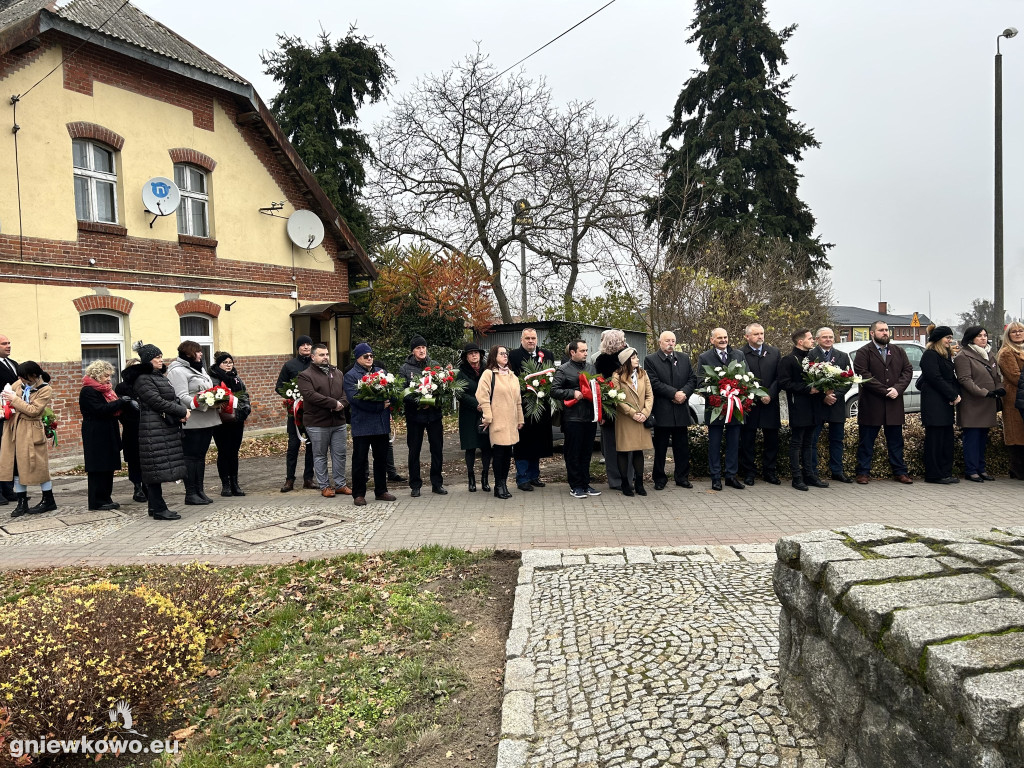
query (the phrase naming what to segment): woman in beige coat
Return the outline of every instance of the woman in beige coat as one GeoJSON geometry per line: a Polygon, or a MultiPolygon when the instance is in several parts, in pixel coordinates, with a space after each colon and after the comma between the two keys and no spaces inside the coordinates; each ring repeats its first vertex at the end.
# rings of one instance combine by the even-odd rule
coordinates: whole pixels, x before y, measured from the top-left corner
{"type": "Polygon", "coordinates": [[[1002,377],[1002,385],[1008,393],[1004,399],[1003,422],[1004,442],[1008,449],[1010,458],[1009,475],[1011,479],[1024,480],[1024,420],[1014,405],[1017,395],[1017,385],[1024,362],[1024,322],[1011,322],[1003,333],[1003,343],[998,354],[998,362],[1002,377]]]}
{"type": "Polygon", "coordinates": [[[53,496],[48,464],[48,444],[43,423],[43,416],[52,399],[52,390],[49,385],[50,377],[35,361],[24,361],[17,368],[19,380],[0,395],[0,408],[10,409],[10,417],[3,421],[3,439],[0,445],[0,480],[13,481],[18,504],[11,517],[19,517],[25,514],[37,514],[58,509],[53,496]],[[28,508],[27,485],[41,485],[43,498],[38,505],[28,508]]]}
{"type": "Polygon", "coordinates": [[[519,431],[524,424],[519,378],[508,367],[508,349],[497,345],[492,347],[488,356],[487,368],[480,377],[476,392],[476,398],[482,413],[482,423],[487,426],[492,450],[494,477],[494,497],[502,499],[512,498],[507,486],[512,456],[512,448],[519,440],[519,431]]]}
{"type": "Polygon", "coordinates": [[[995,355],[989,353],[987,332],[982,326],[969,326],[964,332],[961,350],[954,360],[954,368],[961,387],[961,401],[958,407],[958,423],[962,428],[962,441],[966,480],[977,482],[996,479],[985,472],[985,455],[989,428],[996,426],[998,409],[997,398],[1005,396],[1006,392],[1002,387],[999,367],[995,360],[995,355]]]}
{"type": "Polygon", "coordinates": [[[647,495],[643,484],[644,468],[644,451],[653,449],[651,431],[644,427],[644,423],[651,414],[654,398],[650,379],[640,365],[637,351],[630,346],[618,354],[620,367],[614,376],[616,387],[625,393],[625,400],[618,403],[615,424],[616,455],[620,475],[623,479],[622,488],[624,496],[647,495]],[[632,489],[626,479],[630,461],[634,471],[634,481],[632,489]]]}

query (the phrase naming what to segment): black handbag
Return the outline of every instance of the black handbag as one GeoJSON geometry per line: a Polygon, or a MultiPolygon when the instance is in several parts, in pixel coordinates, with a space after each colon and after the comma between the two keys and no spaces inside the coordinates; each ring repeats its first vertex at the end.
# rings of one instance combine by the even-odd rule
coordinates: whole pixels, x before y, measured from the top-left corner
{"type": "Polygon", "coordinates": [[[643,425],[646,429],[653,429],[656,425],[655,418],[652,413],[650,416],[648,416],[643,425]]]}

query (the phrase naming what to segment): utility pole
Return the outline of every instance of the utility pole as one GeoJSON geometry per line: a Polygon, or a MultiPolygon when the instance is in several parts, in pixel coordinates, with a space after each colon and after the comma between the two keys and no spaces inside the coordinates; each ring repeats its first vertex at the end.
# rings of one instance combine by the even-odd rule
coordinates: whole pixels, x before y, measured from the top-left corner
{"type": "Polygon", "coordinates": [[[994,313],[1001,327],[1005,324],[1004,297],[1004,272],[1003,200],[1002,96],[1002,58],[999,46],[1000,37],[1010,39],[1018,34],[1017,29],[1010,27],[997,36],[997,52],[995,56],[995,127],[994,192],[994,313]]]}

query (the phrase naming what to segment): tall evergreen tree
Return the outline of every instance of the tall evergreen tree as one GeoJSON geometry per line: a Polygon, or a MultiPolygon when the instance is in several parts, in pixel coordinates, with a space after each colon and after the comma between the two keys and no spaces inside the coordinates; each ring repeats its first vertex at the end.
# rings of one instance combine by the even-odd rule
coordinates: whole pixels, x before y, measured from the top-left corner
{"type": "Polygon", "coordinates": [[[705,66],[686,82],[676,102],[672,122],[661,138],[667,152],[665,188],[661,199],[653,202],[648,217],[660,220],[663,242],[718,240],[730,251],[732,268],[739,272],[758,257],[750,246],[764,238],[783,240],[791,246],[792,264],[808,277],[821,268],[827,269],[826,251],[830,246],[814,235],[815,218],[797,195],[799,176],[795,164],[807,148],[820,146],[809,129],[792,119],[787,97],[793,77],[781,78],[779,69],[788,62],[784,46],[796,28],[792,25],[777,32],[767,24],[764,0],[697,0],[690,44],[696,42],[705,66]]]}
{"type": "Polygon", "coordinates": [[[358,109],[365,103],[375,103],[385,96],[395,74],[387,61],[389,55],[383,45],[373,44],[351,26],[346,36],[333,44],[327,31],[322,31],[316,43],[311,45],[294,36],[278,35],[279,51],[261,54],[265,72],[282,86],[270,104],[272,112],[300,156],[359,240],[366,245],[371,227],[370,217],[358,197],[365,180],[364,163],[372,157],[372,150],[364,134],[357,129],[358,109]]]}

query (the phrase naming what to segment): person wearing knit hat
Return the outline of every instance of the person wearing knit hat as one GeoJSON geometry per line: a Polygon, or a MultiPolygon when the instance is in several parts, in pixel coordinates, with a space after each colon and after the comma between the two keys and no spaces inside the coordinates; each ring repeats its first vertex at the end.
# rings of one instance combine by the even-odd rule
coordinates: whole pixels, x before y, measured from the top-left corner
{"type": "MultiPolygon", "coordinates": [[[[419,404],[414,396],[405,397],[405,411],[407,423],[407,443],[409,450],[409,484],[413,498],[421,495],[422,480],[420,458],[424,433],[427,435],[431,459],[430,468],[430,479],[433,493],[443,495],[448,493],[443,484],[443,429],[441,408],[437,405],[427,407],[419,404]]],[[[423,375],[424,369],[435,365],[429,358],[425,338],[417,334],[410,341],[411,353],[399,370],[399,375],[411,384],[417,382],[423,375]]]]}
{"type": "Polygon", "coordinates": [[[958,407],[958,423],[962,428],[962,445],[966,480],[977,482],[995,479],[986,472],[985,459],[989,428],[996,426],[999,407],[997,399],[1004,396],[1007,392],[1002,386],[1001,373],[994,354],[990,354],[987,330],[982,325],[968,326],[964,331],[961,350],[954,360],[954,366],[961,389],[961,401],[958,407]]]}
{"type": "MultiPolygon", "coordinates": [[[[314,476],[313,453],[304,436],[300,437],[294,417],[289,413],[286,417],[286,426],[288,437],[288,446],[286,454],[286,481],[280,489],[282,493],[294,490],[295,476],[300,445],[304,447],[303,489],[315,489],[319,487],[313,482],[314,476]]],[[[309,367],[311,360],[312,339],[307,335],[301,335],[296,340],[296,356],[284,363],[275,387],[276,392],[283,397],[288,384],[297,379],[298,375],[309,367]]]]}
{"type": "Polygon", "coordinates": [[[366,506],[367,487],[370,471],[369,457],[371,450],[375,498],[379,501],[393,501],[397,498],[388,491],[388,481],[393,479],[389,467],[391,452],[390,441],[392,420],[391,403],[373,400],[363,400],[358,397],[359,383],[364,376],[376,373],[387,375],[387,371],[375,363],[372,348],[365,342],[357,345],[353,351],[355,361],[352,367],[344,374],[343,387],[351,409],[350,431],[352,436],[352,479],[351,488],[354,506],[366,506]]]}
{"type": "Polygon", "coordinates": [[[364,341],[355,346],[353,353],[353,357],[357,359],[366,355],[372,355],[373,351],[370,345],[364,341]]]}
{"type": "Polygon", "coordinates": [[[944,485],[960,483],[953,475],[955,408],[961,400],[960,391],[952,355],[953,331],[947,326],[932,327],[927,330],[927,348],[921,356],[920,366],[921,372],[916,385],[920,393],[921,417],[925,432],[923,458],[925,470],[925,482],[944,485]]]}
{"type": "Polygon", "coordinates": [[[133,347],[142,363],[150,363],[154,358],[161,357],[163,353],[157,346],[150,344],[143,344],[140,342],[133,347]]]}

